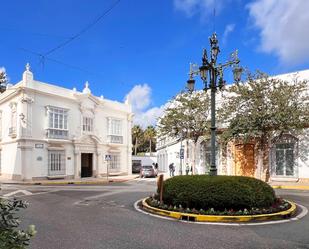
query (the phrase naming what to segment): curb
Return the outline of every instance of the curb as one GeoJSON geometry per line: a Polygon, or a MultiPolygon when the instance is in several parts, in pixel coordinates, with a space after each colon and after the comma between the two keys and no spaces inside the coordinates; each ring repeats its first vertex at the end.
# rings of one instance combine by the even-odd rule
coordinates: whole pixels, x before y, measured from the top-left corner
{"type": "Polygon", "coordinates": [[[51,185],[102,185],[114,182],[125,182],[136,179],[134,178],[130,179],[113,179],[97,181],[60,181],[54,182],[51,180],[52,181],[40,182],[0,182],[0,184],[7,185],[5,184],[24,185],[44,185],[42,186],[51,185]]]}
{"type": "Polygon", "coordinates": [[[272,185],[274,186],[270,186],[274,189],[283,189],[298,190],[309,190],[309,186],[303,185],[294,185],[296,186],[290,185],[272,185]]]}
{"type": "Polygon", "coordinates": [[[235,222],[240,223],[238,222],[259,221],[266,221],[282,219],[290,218],[291,216],[295,214],[296,210],[296,204],[292,202],[288,201],[291,205],[291,208],[285,211],[282,211],[277,213],[267,214],[251,215],[235,216],[201,215],[187,213],[175,212],[152,207],[147,204],[146,201],[148,198],[142,199],[142,205],[144,209],[151,213],[163,216],[180,220],[183,220],[199,222],[235,222]]]}

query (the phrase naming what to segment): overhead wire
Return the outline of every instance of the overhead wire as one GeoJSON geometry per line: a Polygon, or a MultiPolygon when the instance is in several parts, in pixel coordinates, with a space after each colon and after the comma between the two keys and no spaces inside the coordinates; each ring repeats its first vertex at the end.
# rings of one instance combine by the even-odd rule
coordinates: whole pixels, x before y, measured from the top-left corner
{"type": "Polygon", "coordinates": [[[96,24],[103,18],[113,10],[120,2],[120,0],[117,0],[104,12],[95,19],[84,28],[76,34],[65,41],[56,46],[45,53],[44,52],[44,56],[48,55],[65,46],[86,32],[96,24]]]}
{"type": "MultiPolygon", "coordinates": [[[[103,18],[109,14],[120,2],[122,0],[117,0],[106,10],[80,31],[74,35],[70,37],[65,41],[56,46],[45,53],[41,53],[30,50],[22,47],[18,47],[18,49],[28,53],[30,53],[34,55],[39,57],[39,62],[42,66],[44,69],[45,61],[46,60],[48,60],[74,69],[92,74],[100,75],[98,74],[90,71],[77,66],[62,62],[59,60],[57,60],[46,56],[65,46],[71,42],[79,37],[90,29],[95,25],[103,18]]],[[[34,35],[39,35],[52,36],[52,35],[36,33],[30,33],[34,35]]]]}
{"type": "Polygon", "coordinates": [[[30,53],[34,55],[39,57],[39,62],[42,66],[44,69],[45,61],[46,60],[59,64],[60,64],[67,67],[84,72],[95,75],[102,77],[102,75],[100,74],[81,67],[69,64],[56,59],[45,56],[41,53],[36,52],[25,48],[20,47],[17,49],[19,49],[25,52],[30,53]]]}

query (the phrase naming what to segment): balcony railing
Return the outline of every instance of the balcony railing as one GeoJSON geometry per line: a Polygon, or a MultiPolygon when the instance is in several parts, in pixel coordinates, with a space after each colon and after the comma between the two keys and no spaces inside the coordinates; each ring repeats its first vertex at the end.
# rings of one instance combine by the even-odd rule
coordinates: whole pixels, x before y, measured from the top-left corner
{"type": "Polygon", "coordinates": [[[47,138],[58,139],[68,139],[68,130],[61,130],[49,128],[48,130],[47,128],[47,138]]]}
{"type": "Polygon", "coordinates": [[[16,133],[16,127],[10,127],[9,130],[9,136],[13,138],[15,138],[17,134],[16,133]]]}
{"type": "Polygon", "coordinates": [[[108,136],[108,143],[123,144],[123,136],[109,135],[108,136]]]}

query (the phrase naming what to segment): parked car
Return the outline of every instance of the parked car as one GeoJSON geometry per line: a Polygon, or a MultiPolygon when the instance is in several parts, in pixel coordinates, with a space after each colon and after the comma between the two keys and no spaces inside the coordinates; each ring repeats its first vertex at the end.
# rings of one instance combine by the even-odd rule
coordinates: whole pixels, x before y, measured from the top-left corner
{"type": "Polygon", "coordinates": [[[141,168],[140,172],[140,176],[141,178],[144,177],[156,177],[157,175],[157,173],[155,169],[154,169],[152,165],[143,165],[141,168]]]}
{"type": "Polygon", "coordinates": [[[132,160],[132,173],[140,173],[141,167],[141,160],[132,160]]]}

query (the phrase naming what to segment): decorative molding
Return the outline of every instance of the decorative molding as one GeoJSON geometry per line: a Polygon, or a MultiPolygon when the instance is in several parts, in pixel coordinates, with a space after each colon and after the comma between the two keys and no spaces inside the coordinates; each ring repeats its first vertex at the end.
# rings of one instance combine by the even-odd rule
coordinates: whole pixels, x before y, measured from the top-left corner
{"type": "Polygon", "coordinates": [[[23,96],[25,97],[22,97],[20,101],[22,102],[20,103],[25,103],[30,104],[34,103],[34,99],[28,96],[23,96]]]}

